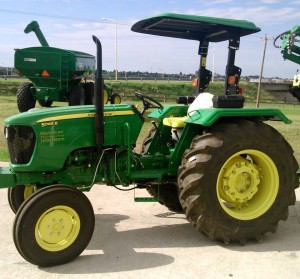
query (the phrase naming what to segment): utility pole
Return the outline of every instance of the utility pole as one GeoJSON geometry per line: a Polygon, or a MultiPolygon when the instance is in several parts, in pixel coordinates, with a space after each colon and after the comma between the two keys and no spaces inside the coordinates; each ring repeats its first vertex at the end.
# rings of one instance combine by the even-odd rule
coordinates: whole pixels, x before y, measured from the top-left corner
{"type": "Polygon", "coordinates": [[[256,103],[256,108],[260,107],[259,106],[260,97],[261,85],[262,80],[263,72],[265,57],[266,49],[267,45],[267,41],[269,40],[273,40],[273,38],[268,38],[266,34],[264,37],[265,38],[260,38],[264,40],[264,44],[262,60],[261,67],[260,76],[259,80],[257,96],[256,103]]]}
{"type": "Polygon", "coordinates": [[[215,70],[215,43],[213,43],[213,54],[212,65],[213,63],[212,68],[212,82],[214,82],[215,70]]]}
{"type": "Polygon", "coordinates": [[[115,24],[115,81],[119,80],[118,79],[118,24],[119,24],[117,20],[112,19],[104,17],[100,19],[103,21],[105,21],[110,22],[114,24],[115,24]]]}

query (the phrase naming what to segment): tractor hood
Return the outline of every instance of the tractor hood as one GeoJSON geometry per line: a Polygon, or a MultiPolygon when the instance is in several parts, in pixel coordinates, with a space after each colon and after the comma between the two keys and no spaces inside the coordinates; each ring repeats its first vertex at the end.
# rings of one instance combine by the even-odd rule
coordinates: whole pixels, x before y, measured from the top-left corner
{"type": "Polygon", "coordinates": [[[219,42],[227,40],[230,38],[230,33],[236,33],[239,37],[244,36],[261,31],[254,23],[244,20],[225,19],[221,18],[199,16],[168,13],[165,13],[139,21],[132,26],[131,30],[135,32],[154,35],[200,41],[205,38],[207,41],[214,42],[219,42]]]}
{"type": "MultiPolygon", "coordinates": [[[[94,105],[81,106],[61,107],[46,109],[35,109],[10,117],[5,120],[5,135],[8,145],[11,161],[11,165],[14,171],[38,171],[57,170],[61,169],[65,162],[68,155],[74,151],[83,147],[88,148],[96,148],[95,135],[95,117],[96,113],[94,105]]],[[[109,105],[104,107],[104,121],[105,125],[104,146],[124,145],[125,143],[132,144],[136,142],[140,130],[143,124],[143,119],[134,106],[125,104],[109,105]],[[131,128],[130,138],[126,135],[129,128],[131,128]]]]}

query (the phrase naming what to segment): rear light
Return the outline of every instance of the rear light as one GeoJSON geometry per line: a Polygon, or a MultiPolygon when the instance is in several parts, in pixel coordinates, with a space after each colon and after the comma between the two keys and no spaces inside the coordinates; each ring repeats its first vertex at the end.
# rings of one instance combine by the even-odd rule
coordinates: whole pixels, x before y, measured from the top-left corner
{"type": "Polygon", "coordinates": [[[228,83],[229,85],[233,85],[237,84],[237,77],[235,76],[228,76],[228,83]]]}
{"type": "Polygon", "coordinates": [[[197,87],[198,85],[198,78],[194,78],[192,82],[193,87],[197,87]]]}
{"type": "Polygon", "coordinates": [[[243,90],[240,86],[238,89],[238,94],[242,94],[243,92],[243,90]]]}
{"type": "Polygon", "coordinates": [[[18,76],[23,76],[22,72],[18,71],[18,76]]]}

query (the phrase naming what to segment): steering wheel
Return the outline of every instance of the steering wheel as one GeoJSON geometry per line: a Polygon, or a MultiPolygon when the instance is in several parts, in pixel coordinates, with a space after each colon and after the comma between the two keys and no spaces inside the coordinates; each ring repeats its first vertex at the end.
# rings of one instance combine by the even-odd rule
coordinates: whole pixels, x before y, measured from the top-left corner
{"type": "Polygon", "coordinates": [[[135,92],[135,96],[141,100],[143,104],[143,108],[141,112],[142,116],[146,110],[150,108],[156,108],[163,109],[163,105],[154,99],[150,97],[139,92],[135,92]]]}

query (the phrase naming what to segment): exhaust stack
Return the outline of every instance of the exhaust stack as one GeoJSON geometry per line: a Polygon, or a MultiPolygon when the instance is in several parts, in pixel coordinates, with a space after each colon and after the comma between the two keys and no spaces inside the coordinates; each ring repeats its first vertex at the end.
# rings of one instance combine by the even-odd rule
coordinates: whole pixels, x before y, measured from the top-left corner
{"type": "Polygon", "coordinates": [[[95,36],[93,36],[93,41],[95,42],[97,50],[96,58],[97,60],[97,69],[95,73],[95,85],[94,89],[95,103],[96,112],[95,119],[95,136],[97,148],[97,151],[100,152],[104,142],[104,110],[103,89],[102,68],[102,46],[100,40],[95,36]]]}

